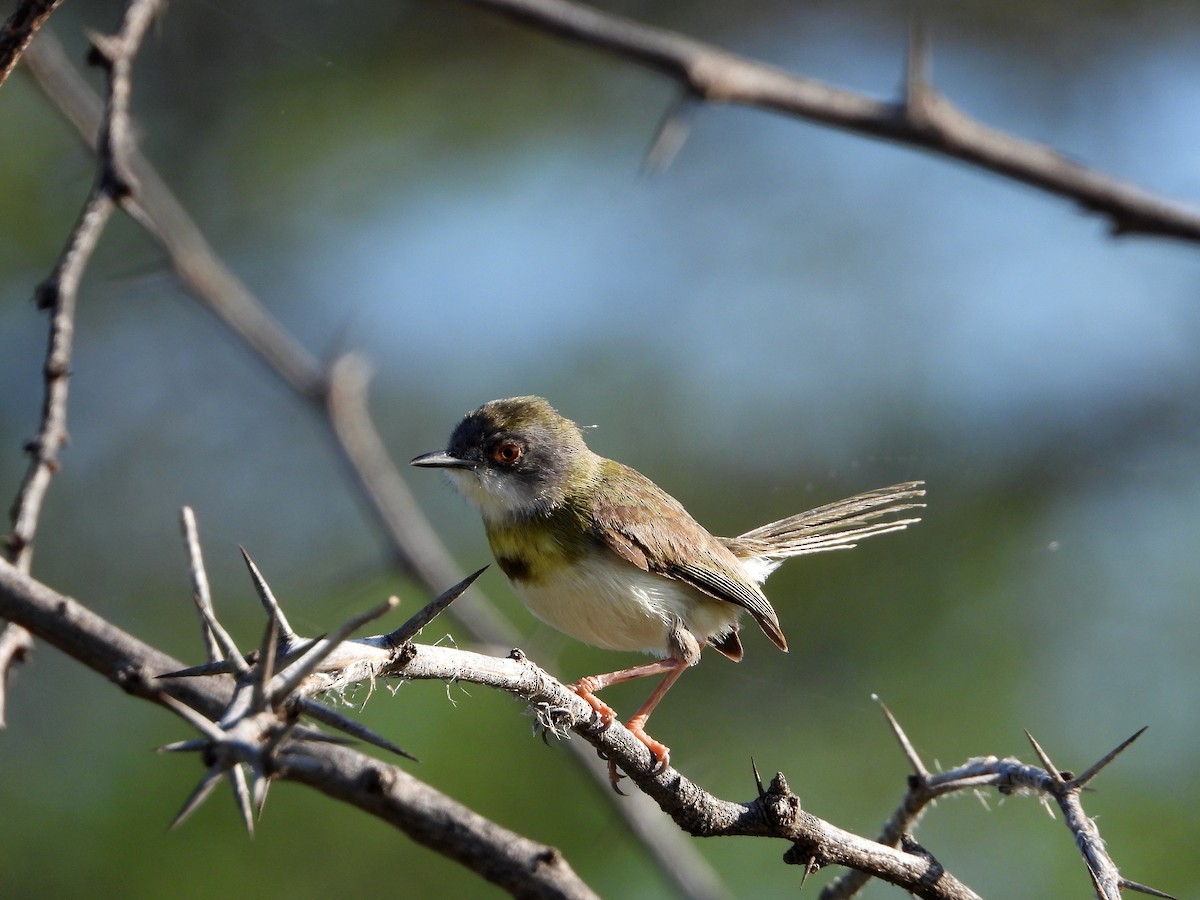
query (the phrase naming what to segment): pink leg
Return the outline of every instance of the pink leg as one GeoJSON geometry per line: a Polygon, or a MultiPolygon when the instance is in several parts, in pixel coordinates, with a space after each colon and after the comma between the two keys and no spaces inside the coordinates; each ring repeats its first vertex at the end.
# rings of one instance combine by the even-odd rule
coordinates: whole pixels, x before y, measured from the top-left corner
{"type": "MultiPolygon", "coordinates": [[[[638,678],[665,673],[665,677],[625,726],[628,730],[647,747],[655,761],[651,771],[653,775],[665,771],[669,764],[669,748],[649,736],[644,728],[653,710],[690,663],[685,659],[672,657],[602,675],[585,677],[569,687],[592,707],[599,715],[603,729],[609,727],[615,718],[615,712],[592,693],[612,685],[638,678]]],[[[615,787],[619,777],[614,764],[610,762],[610,777],[615,787]]]]}

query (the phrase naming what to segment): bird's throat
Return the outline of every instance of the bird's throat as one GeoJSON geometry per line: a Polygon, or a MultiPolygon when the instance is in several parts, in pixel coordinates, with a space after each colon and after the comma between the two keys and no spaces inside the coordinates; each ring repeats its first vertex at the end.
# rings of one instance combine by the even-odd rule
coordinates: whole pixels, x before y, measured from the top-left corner
{"type": "Polygon", "coordinates": [[[510,581],[519,584],[539,584],[562,574],[574,566],[588,550],[589,538],[569,507],[559,507],[544,515],[510,518],[500,521],[485,519],[485,527],[490,546],[498,565],[510,581]]]}

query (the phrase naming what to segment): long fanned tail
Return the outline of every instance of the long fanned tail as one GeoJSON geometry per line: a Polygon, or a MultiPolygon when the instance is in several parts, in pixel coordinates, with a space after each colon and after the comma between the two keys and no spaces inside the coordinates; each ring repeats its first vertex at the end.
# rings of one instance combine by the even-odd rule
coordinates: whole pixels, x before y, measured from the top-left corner
{"type": "Polygon", "coordinates": [[[722,542],[739,558],[757,557],[776,560],[803,554],[853,548],[862,539],[903,529],[919,521],[919,517],[878,520],[926,506],[917,499],[924,496],[923,481],[912,481],[874,490],[816,508],[754,529],[734,538],[721,538],[722,542]]]}

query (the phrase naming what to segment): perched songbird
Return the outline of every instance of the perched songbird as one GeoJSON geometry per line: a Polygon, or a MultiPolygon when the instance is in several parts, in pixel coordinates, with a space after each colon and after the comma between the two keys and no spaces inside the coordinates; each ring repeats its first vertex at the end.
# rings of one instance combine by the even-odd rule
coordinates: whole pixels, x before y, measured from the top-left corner
{"type": "Polygon", "coordinates": [[[903,529],[918,518],[887,518],[921,506],[922,481],[908,482],[866,493],[757,528],[735,538],[716,538],[693,519],[679,502],[633,468],[597,455],[586,446],[580,427],[537,396],[492,401],[467,415],[454,430],[447,449],[418,456],[411,465],[444,468],[465,496],[480,509],[493,555],[518,595],[539,619],[574,638],[606,649],[647,651],[660,660],[578,680],[570,688],[591,705],[607,728],[616,714],[593,693],[613,684],[654,674],[667,676],[625,726],[650,749],[658,773],[668,766],[669,750],[644,731],[652,710],[686,668],[696,663],[705,643],[736,662],[743,654],[737,619],[747,611],[777,648],[788,650],[776,613],[759,587],[785,557],[852,546],[861,538],[903,529]]]}

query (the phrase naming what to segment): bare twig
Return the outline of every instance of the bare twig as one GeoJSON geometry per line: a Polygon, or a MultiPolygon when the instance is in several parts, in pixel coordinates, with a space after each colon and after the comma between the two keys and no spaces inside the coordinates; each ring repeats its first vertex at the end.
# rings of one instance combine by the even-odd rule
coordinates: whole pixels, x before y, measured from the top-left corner
{"type": "Polygon", "coordinates": [[[495,12],[555,36],[600,49],[651,68],[679,81],[689,96],[715,104],[726,103],[755,107],[922,149],[990,171],[1075,202],[1087,210],[1108,218],[1113,235],[1142,234],[1200,242],[1200,211],[1163,198],[1104,173],[1076,163],[1048,147],[990,128],[964,114],[924,80],[927,69],[923,38],[918,35],[910,47],[909,81],[905,101],[889,103],[804,78],[664,29],[653,27],[567,0],[463,0],[469,4],[495,12]]]}
{"type": "MultiPolygon", "coordinates": [[[[100,116],[96,149],[98,174],[82,211],[50,275],[36,290],[37,307],[50,313],[50,331],[44,371],[45,389],[39,435],[25,446],[31,461],[11,509],[12,528],[4,540],[7,557],[23,572],[31,572],[34,539],[49,484],[59,465],[59,452],[67,441],[67,402],[74,333],[75,307],[79,286],[87,266],[119,199],[129,192],[124,159],[132,142],[129,133],[129,105],[132,61],[159,6],[159,0],[134,0],[129,6],[116,36],[93,36],[93,60],[108,71],[108,95],[100,116]]],[[[33,642],[12,625],[6,625],[0,639],[0,725],[4,725],[9,668],[27,657],[33,642]]],[[[25,48],[40,25],[53,9],[51,5],[38,13],[22,7],[29,15],[24,26],[31,29],[17,53],[25,48]]]]}
{"type": "Polygon", "coordinates": [[[23,0],[0,28],[0,86],[2,86],[37,33],[63,0],[23,0]]]}

